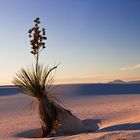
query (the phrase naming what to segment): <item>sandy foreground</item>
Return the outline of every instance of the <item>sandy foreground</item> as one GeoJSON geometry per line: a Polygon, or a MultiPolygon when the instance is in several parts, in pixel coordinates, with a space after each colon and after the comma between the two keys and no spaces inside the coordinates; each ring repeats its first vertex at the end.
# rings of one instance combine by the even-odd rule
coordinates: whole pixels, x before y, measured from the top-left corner
{"type": "Polygon", "coordinates": [[[75,96],[73,95],[67,97],[63,95],[63,97],[59,96],[63,101],[67,109],[69,109],[77,116],[87,125],[91,127],[94,125],[98,125],[100,129],[95,132],[87,132],[79,134],[66,136],[59,136],[51,138],[39,138],[41,129],[40,128],[40,124],[36,108],[32,98],[21,93],[13,95],[0,96],[0,140],[18,140],[16,139],[23,140],[41,139],[52,140],[140,140],[140,94],[116,95],[94,95],[84,96],[79,94],[75,96]]]}

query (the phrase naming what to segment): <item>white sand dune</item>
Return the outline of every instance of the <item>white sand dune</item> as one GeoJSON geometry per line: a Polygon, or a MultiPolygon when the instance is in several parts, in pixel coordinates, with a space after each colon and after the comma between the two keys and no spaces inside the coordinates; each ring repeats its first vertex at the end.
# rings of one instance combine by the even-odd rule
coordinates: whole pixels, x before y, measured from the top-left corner
{"type": "Polygon", "coordinates": [[[36,109],[31,109],[33,99],[30,97],[23,94],[14,94],[12,95],[0,96],[0,139],[2,140],[6,139],[15,140],[19,139],[24,140],[40,139],[53,140],[53,139],[58,140],[140,140],[140,94],[110,95],[79,95],[81,94],[76,95],[72,95],[67,97],[67,95],[63,95],[63,100],[65,105],[69,109],[77,116],[82,120],[84,124],[91,128],[96,125],[100,127],[96,132],[84,132],[79,134],[71,135],[64,136],[64,135],[53,138],[39,138],[41,133],[40,125],[36,109]]]}

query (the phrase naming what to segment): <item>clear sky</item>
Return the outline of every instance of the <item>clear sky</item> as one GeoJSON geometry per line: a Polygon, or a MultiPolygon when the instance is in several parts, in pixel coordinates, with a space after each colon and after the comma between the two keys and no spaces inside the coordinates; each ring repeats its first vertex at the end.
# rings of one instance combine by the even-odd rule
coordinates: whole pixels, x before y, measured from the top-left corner
{"type": "Polygon", "coordinates": [[[46,43],[47,49],[42,52],[41,60],[45,65],[49,64],[50,66],[59,63],[61,63],[58,68],[56,75],[56,83],[68,83],[81,82],[85,83],[96,82],[104,82],[116,79],[129,80],[140,80],[140,0],[0,0],[0,84],[11,84],[11,80],[21,67],[26,67],[33,63],[34,59],[30,52],[30,48],[28,34],[27,32],[29,28],[33,26],[33,19],[37,16],[41,17],[42,26],[46,28],[48,39],[46,43]]]}

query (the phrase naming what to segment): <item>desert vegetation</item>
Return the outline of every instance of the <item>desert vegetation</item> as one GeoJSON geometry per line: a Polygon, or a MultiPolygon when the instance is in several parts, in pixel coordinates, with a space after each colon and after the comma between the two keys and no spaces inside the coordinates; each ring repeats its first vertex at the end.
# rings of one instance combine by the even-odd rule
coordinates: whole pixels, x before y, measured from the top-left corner
{"type": "Polygon", "coordinates": [[[22,92],[28,95],[33,96],[36,100],[37,98],[40,119],[42,131],[42,137],[45,137],[49,135],[53,135],[55,134],[57,130],[61,130],[61,132],[72,132],[76,131],[72,128],[76,128],[80,127],[79,131],[81,131],[85,130],[84,126],[81,121],[68,110],[63,107],[57,99],[57,98],[53,96],[50,92],[54,78],[52,72],[56,70],[57,69],[57,65],[54,66],[50,68],[45,66],[39,62],[39,57],[42,50],[46,48],[45,43],[46,39],[47,40],[45,28],[40,29],[40,19],[38,16],[34,21],[34,27],[28,30],[30,40],[31,48],[31,53],[35,58],[35,64],[29,68],[28,69],[22,68],[16,75],[14,79],[13,83],[22,90],[22,92]]]}

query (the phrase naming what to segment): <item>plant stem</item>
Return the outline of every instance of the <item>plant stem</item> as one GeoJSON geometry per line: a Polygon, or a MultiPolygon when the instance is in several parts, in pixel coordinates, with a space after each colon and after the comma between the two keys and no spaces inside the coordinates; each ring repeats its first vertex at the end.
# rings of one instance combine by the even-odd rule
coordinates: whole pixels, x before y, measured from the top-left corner
{"type": "Polygon", "coordinates": [[[42,137],[48,136],[46,135],[51,132],[52,126],[53,118],[51,118],[51,114],[48,112],[52,111],[50,107],[49,100],[48,102],[47,98],[43,97],[41,97],[39,101],[39,112],[41,120],[41,125],[43,133],[42,137]]]}
{"type": "Polygon", "coordinates": [[[39,52],[37,52],[36,57],[36,75],[38,72],[38,68],[39,56],[39,52]]]}

